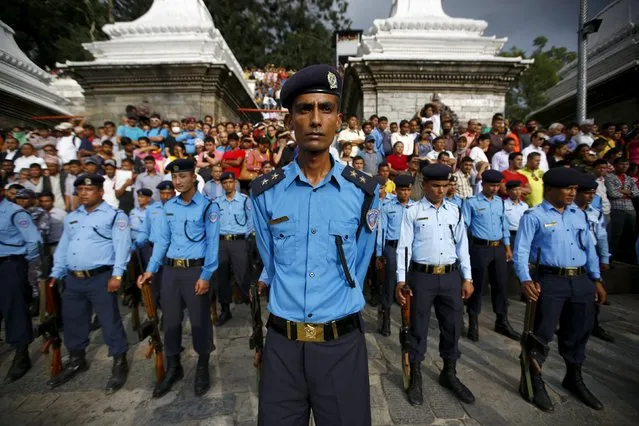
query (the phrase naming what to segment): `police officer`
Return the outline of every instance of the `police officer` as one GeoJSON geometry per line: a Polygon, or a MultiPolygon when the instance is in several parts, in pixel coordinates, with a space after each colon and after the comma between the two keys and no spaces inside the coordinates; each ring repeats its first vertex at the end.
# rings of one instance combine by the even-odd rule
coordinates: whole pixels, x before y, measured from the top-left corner
{"type": "MultiPolygon", "coordinates": [[[[596,180],[592,177],[588,175],[584,175],[583,181],[579,184],[575,199],[575,203],[585,214],[589,226],[590,236],[596,249],[601,271],[605,271],[609,269],[610,255],[608,241],[608,237],[603,212],[592,205],[595,198],[598,185],[596,180]]],[[[594,326],[592,331],[592,335],[608,342],[614,343],[614,337],[601,327],[599,321],[600,305],[595,302],[595,307],[594,326]]]]}
{"type": "Polygon", "coordinates": [[[446,195],[445,200],[450,202],[454,204],[461,209],[463,203],[463,199],[456,193],[457,176],[450,176],[449,182],[449,186],[446,195]]]}
{"type": "MultiPolygon", "coordinates": [[[[528,299],[537,303],[533,331],[538,345],[528,351],[541,367],[548,354],[548,344],[552,341],[556,326],[560,324],[558,336],[560,354],[566,362],[567,371],[561,385],[574,394],[587,405],[600,411],[604,405],[587,389],[582,376],[582,364],[585,358],[586,344],[593,326],[593,300],[603,304],[606,298],[606,292],[601,281],[599,262],[593,241],[589,234],[588,224],[582,212],[573,203],[578,185],[584,176],[574,169],[560,167],[552,169],[543,175],[544,191],[544,201],[538,206],[527,211],[521,220],[515,243],[514,263],[516,273],[522,284],[522,290],[528,299]],[[534,282],[529,270],[529,263],[539,264],[538,277],[534,282]]],[[[553,411],[553,405],[546,391],[541,372],[533,376],[534,405],[545,411],[553,411]]]]}
{"type": "Polygon", "coordinates": [[[411,309],[410,350],[410,385],[408,391],[409,402],[414,405],[423,405],[421,366],[426,352],[431,308],[434,304],[440,330],[440,355],[444,361],[444,367],[439,378],[440,385],[452,391],[457,398],[466,403],[473,403],[475,399],[472,393],[456,376],[456,362],[461,355],[457,344],[462,331],[463,299],[467,299],[473,292],[473,287],[467,237],[461,211],[456,205],[445,200],[452,169],[438,163],[423,168],[424,198],[406,211],[401,222],[401,230],[396,255],[400,261],[397,267],[397,283],[395,294],[401,305],[407,303],[401,289],[408,283],[412,300],[411,309]],[[410,259],[409,271],[405,267],[406,259],[410,259]]]}
{"type": "Polygon", "coordinates": [[[513,242],[519,227],[519,223],[523,214],[527,211],[529,207],[525,202],[521,200],[521,181],[513,180],[514,181],[509,181],[505,184],[508,196],[508,198],[504,200],[504,212],[509,231],[511,238],[511,243],[513,242]]]}
{"type": "Polygon", "coordinates": [[[329,149],[337,129],[341,127],[340,103],[342,80],[337,70],[327,65],[314,65],[300,70],[288,80],[281,93],[282,105],[289,109],[297,143],[298,155],[289,165],[254,180],[251,185],[257,243],[264,265],[260,286],[270,288],[268,331],[262,359],[262,372],[260,384],[258,425],[298,425],[308,423],[311,408],[317,425],[371,425],[371,416],[367,354],[360,312],[365,304],[362,289],[369,261],[375,246],[374,233],[379,217],[376,180],[367,175],[332,159],[329,149]]]}
{"type": "Polygon", "coordinates": [[[510,235],[505,214],[504,201],[497,195],[503,178],[503,173],[493,170],[487,170],[482,175],[482,190],[477,196],[469,197],[464,203],[462,209],[466,225],[470,232],[470,254],[475,291],[469,299],[467,305],[467,309],[469,317],[468,338],[474,341],[479,341],[478,328],[478,316],[481,311],[482,292],[485,278],[487,274],[491,285],[491,295],[493,309],[497,317],[494,330],[514,340],[519,340],[519,334],[514,331],[507,318],[507,261],[511,261],[510,235]]]}
{"type": "Polygon", "coordinates": [[[86,174],[78,177],[74,183],[81,206],[65,217],[63,234],[54,255],[54,264],[48,286],[65,277],[65,288],[62,294],[62,313],[64,341],[70,354],[70,358],[62,373],[50,382],[51,387],[60,386],[78,373],[88,370],[88,365],[85,356],[85,350],[89,342],[90,320],[92,308],[96,313],[102,327],[104,339],[109,349],[109,355],[114,358],[111,376],[106,385],[107,393],[115,392],[125,384],[128,373],[127,353],[128,345],[119,311],[117,293],[121,285],[122,277],[130,257],[131,239],[128,218],[122,211],[113,209],[103,199],[103,177],[96,174],[86,174]]]}
{"type": "Polygon", "coordinates": [[[166,166],[172,175],[173,184],[180,195],[169,200],[164,206],[164,215],[159,215],[157,238],[153,247],[153,252],[146,271],[137,281],[140,287],[156,273],[166,256],[167,260],[163,270],[160,293],[162,297],[162,307],[164,314],[164,333],[167,368],[164,380],[157,384],[153,392],[153,397],[159,397],[169,392],[174,383],[183,378],[184,373],[180,361],[182,330],[183,306],[186,305],[191,323],[194,350],[199,354],[195,375],[194,385],[195,395],[200,396],[207,392],[210,386],[209,367],[209,357],[213,347],[213,330],[210,316],[209,281],[218,264],[219,228],[219,206],[205,198],[196,188],[195,162],[190,159],[178,159],[166,166]]]}
{"type": "Polygon", "coordinates": [[[231,276],[231,270],[244,296],[248,299],[249,285],[249,249],[248,238],[253,231],[252,212],[252,204],[247,196],[237,191],[236,186],[236,178],[233,172],[226,172],[221,175],[221,181],[225,194],[219,197],[214,201],[219,205],[220,213],[220,238],[219,265],[217,274],[218,282],[218,295],[221,306],[221,312],[216,322],[216,326],[221,326],[232,318],[230,310],[230,304],[232,299],[231,276]]]}
{"type": "Polygon", "coordinates": [[[378,331],[385,336],[390,336],[390,313],[397,281],[397,260],[396,253],[400,232],[402,217],[406,209],[416,203],[410,199],[413,178],[409,175],[399,175],[394,180],[396,187],[396,197],[383,204],[381,210],[381,216],[377,232],[377,244],[376,248],[378,268],[385,266],[384,282],[381,287],[381,310],[382,318],[381,327],[378,331]]]}
{"type": "MultiPolygon", "coordinates": [[[[132,244],[132,250],[140,249],[140,259],[135,261],[136,269],[138,269],[138,264],[146,265],[151,254],[150,246],[148,244],[138,247],[138,240],[142,240],[139,235],[145,227],[146,213],[148,207],[152,201],[153,191],[148,188],[141,188],[136,191],[138,202],[138,207],[133,208],[129,214],[129,218],[131,230],[132,244]]],[[[143,269],[139,274],[144,273],[143,269]]]]}
{"type": "Polygon", "coordinates": [[[17,205],[5,199],[5,183],[0,178],[0,228],[2,232],[0,236],[0,274],[2,281],[0,288],[0,318],[4,319],[6,326],[6,331],[5,335],[7,343],[13,345],[15,349],[15,356],[6,377],[6,381],[14,381],[24,376],[31,367],[28,346],[34,337],[29,305],[32,295],[32,290],[28,281],[28,264],[39,258],[39,247],[42,242],[42,238],[29,213],[17,205]]]}

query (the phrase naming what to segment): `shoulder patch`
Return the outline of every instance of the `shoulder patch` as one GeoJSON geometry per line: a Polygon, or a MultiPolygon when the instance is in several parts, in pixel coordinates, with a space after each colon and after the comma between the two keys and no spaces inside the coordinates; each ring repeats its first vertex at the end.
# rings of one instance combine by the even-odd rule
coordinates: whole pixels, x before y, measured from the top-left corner
{"type": "Polygon", "coordinates": [[[366,222],[369,229],[369,230],[373,231],[377,226],[379,219],[380,215],[380,211],[379,209],[373,208],[368,211],[366,215],[366,222]]]}
{"type": "Polygon", "coordinates": [[[219,211],[218,209],[214,209],[209,213],[208,218],[211,223],[214,223],[218,221],[219,217],[219,211]]]}
{"type": "Polygon", "coordinates": [[[256,197],[257,196],[274,186],[285,178],[285,174],[283,169],[277,169],[266,175],[257,178],[252,181],[250,185],[251,192],[252,196],[256,197]]]}
{"type": "Polygon", "coordinates": [[[345,179],[349,181],[361,189],[365,192],[370,195],[374,195],[377,185],[377,181],[371,177],[362,172],[355,169],[350,166],[346,166],[343,171],[342,175],[345,179]]]}
{"type": "Polygon", "coordinates": [[[125,219],[124,218],[116,220],[115,226],[121,231],[124,231],[129,225],[128,221],[125,219]]]}

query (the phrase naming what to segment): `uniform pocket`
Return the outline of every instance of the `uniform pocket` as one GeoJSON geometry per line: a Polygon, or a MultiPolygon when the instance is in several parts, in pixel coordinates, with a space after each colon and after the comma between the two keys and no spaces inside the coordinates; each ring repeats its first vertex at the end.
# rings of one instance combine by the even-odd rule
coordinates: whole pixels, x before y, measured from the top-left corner
{"type": "Polygon", "coordinates": [[[293,220],[288,220],[288,221],[276,224],[270,225],[271,236],[273,237],[275,262],[282,265],[289,265],[293,263],[296,252],[296,240],[297,222],[293,220]]]}

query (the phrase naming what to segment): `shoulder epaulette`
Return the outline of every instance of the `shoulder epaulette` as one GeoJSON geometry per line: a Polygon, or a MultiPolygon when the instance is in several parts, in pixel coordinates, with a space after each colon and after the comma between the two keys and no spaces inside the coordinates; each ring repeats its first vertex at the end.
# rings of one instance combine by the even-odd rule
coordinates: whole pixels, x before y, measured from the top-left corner
{"type": "Polygon", "coordinates": [[[252,196],[255,197],[266,191],[274,186],[285,178],[285,174],[283,169],[277,169],[264,176],[258,177],[251,182],[250,187],[252,196]]]}
{"type": "Polygon", "coordinates": [[[370,195],[373,195],[377,186],[377,181],[370,176],[347,165],[343,170],[342,175],[345,179],[349,181],[361,189],[366,193],[370,195]]]}

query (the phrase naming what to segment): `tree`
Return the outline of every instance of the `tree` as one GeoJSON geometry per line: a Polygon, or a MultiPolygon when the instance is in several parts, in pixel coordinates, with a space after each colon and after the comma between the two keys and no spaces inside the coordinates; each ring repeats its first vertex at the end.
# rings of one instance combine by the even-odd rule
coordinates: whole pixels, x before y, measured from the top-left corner
{"type": "Polygon", "coordinates": [[[111,8],[111,16],[109,20],[111,22],[121,22],[134,20],[141,16],[147,11],[149,10],[154,0],[107,0],[111,8]]]}
{"type": "Polygon", "coordinates": [[[522,120],[531,112],[543,107],[548,101],[544,93],[560,81],[559,70],[576,59],[577,54],[564,47],[557,47],[553,46],[545,50],[548,40],[545,36],[539,36],[532,41],[534,49],[531,55],[527,57],[525,51],[513,46],[509,52],[502,52],[501,56],[512,57],[522,57],[528,59],[534,59],[534,62],[509,91],[506,97],[506,112],[508,116],[522,120]]]}

